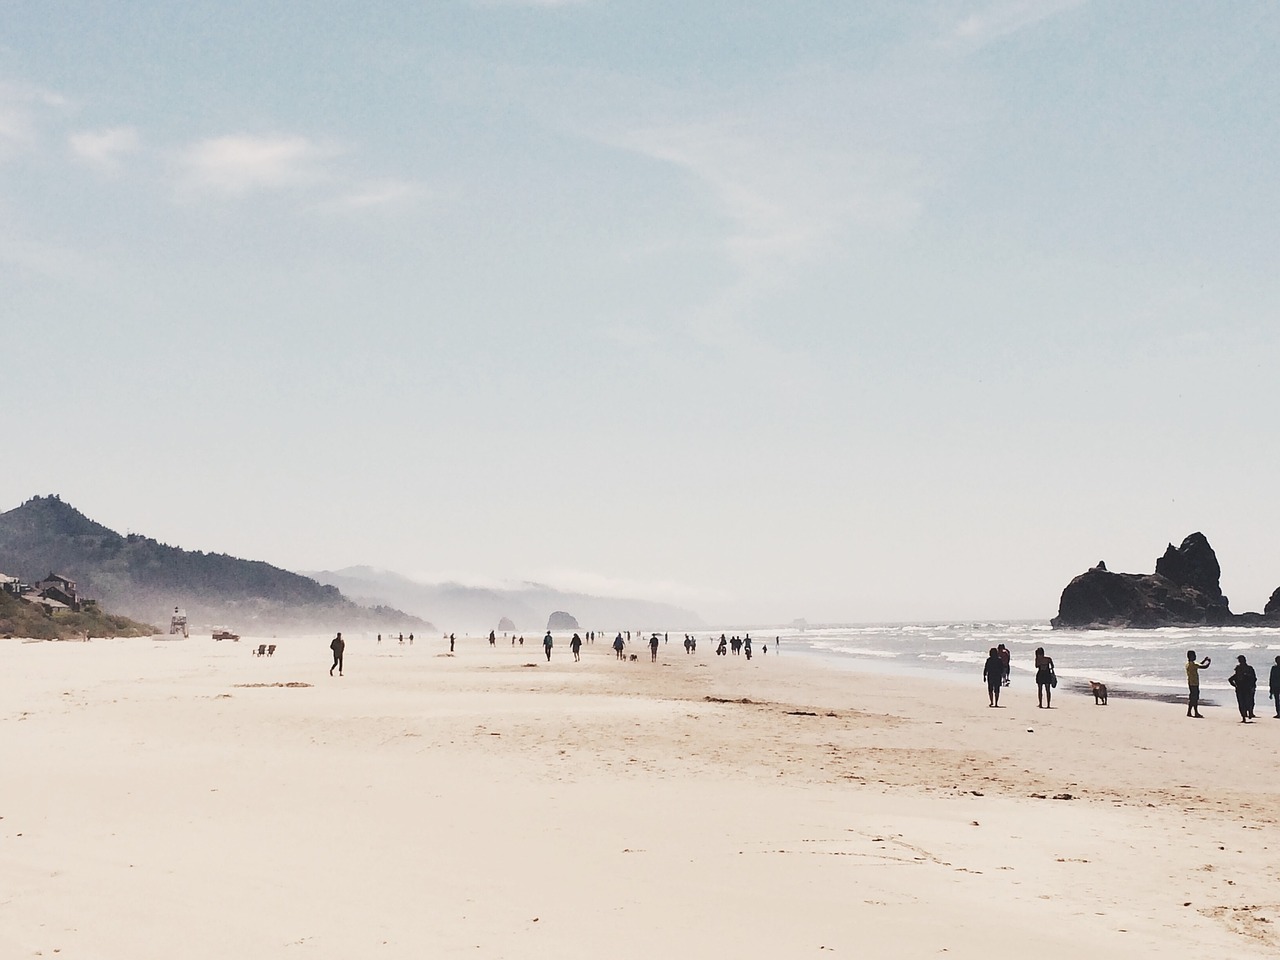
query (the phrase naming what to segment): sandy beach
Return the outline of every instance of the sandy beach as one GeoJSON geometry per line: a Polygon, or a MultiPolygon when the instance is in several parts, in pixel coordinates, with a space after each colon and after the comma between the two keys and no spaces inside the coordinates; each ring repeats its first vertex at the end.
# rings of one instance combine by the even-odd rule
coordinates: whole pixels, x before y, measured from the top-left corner
{"type": "Polygon", "coordinates": [[[1280,781],[1273,774],[1280,724],[1260,694],[1257,723],[1242,726],[1229,702],[1189,721],[1177,705],[1060,695],[1053,710],[1037,710],[1033,686],[1015,681],[999,711],[987,708],[985,686],[846,672],[798,655],[717,658],[707,641],[690,657],[674,641],[660,650],[660,663],[616,661],[605,643],[588,646],[575,664],[562,637],[548,665],[534,636],[521,647],[460,638],[455,657],[438,638],[407,644],[348,637],[346,676],[329,678],[328,637],[281,639],[274,658],[252,657],[253,640],[0,642],[0,956],[106,960],[158,958],[619,958],[665,956],[1073,957],[1199,952],[1266,957],[1280,949],[1280,781]]]}

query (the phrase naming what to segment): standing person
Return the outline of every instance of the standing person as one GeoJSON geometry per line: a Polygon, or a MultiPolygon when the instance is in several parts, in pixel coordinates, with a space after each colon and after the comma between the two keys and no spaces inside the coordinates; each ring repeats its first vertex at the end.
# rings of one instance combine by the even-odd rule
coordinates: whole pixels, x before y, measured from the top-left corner
{"type": "Polygon", "coordinates": [[[553,639],[550,630],[548,630],[543,641],[544,650],[547,661],[549,662],[551,658],[553,643],[553,639]]]}
{"type": "Polygon", "coordinates": [[[381,633],[377,634],[377,642],[380,644],[382,642],[382,638],[381,633]]]}
{"type": "Polygon", "coordinates": [[[1011,665],[1011,654],[1007,647],[1001,642],[997,648],[1004,667],[1003,682],[1004,687],[1009,685],[1011,665]]]}
{"type": "Polygon", "coordinates": [[[1269,697],[1274,700],[1276,709],[1275,718],[1280,719],[1280,656],[1276,656],[1274,665],[1271,667],[1269,677],[1269,697]]]}
{"type": "Polygon", "coordinates": [[[409,636],[409,641],[410,645],[413,645],[414,641],[414,634],[411,632],[409,636]]]}
{"type": "Polygon", "coordinates": [[[1199,671],[1208,668],[1212,660],[1207,656],[1200,661],[1196,662],[1196,655],[1194,650],[1187,650],[1187,657],[1186,672],[1189,691],[1187,717],[1203,718],[1198,709],[1199,699],[1199,671]]]}
{"type": "MultiPolygon", "coordinates": [[[[1038,647],[1035,652],[1035,663],[1038,707],[1051,708],[1052,689],[1056,684],[1056,678],[1053,660],[1045,654],[1043,647],[1038,647]]],[[[1005,669],[1006,678],[1008,668],[1006,664],[1005,669]]]]}
{"type": "Polygon", "coordinates": [[[450,653],[454,653],[455,641],[455,636],[452,632],[449,636],[449,647],[450,653]]]}
{"type": "Polygon", "coordinates": [[[496,635],[495,631],[491,630],[489,637],[489,646],[496,646],[496,635]]]}
{"type": "Polygon", "coordinates": [[[1255,718],[1254,712],[1257,678],[1253,667],[1248,664],[1245,655],[1238,655],[1237,664],[1228,681],[1235,689],[1237,701],[1242,723],[1246,723],[1255,718]]]}
{"type": "Polygon", "coordinates": [[[624,660],[624,643],[622,633],[619,631],[613,643],[613,648],[615,651],[616,659],[620,660],[624,660]]]}
{"type": "Polygon", "coordinates": [[[576,662],[580,661],[580,651],[582,643],[582,640],[578,633],[575,632],[571,640],[570,645],[574,660],[576,662]]]}
{"type": "Polygon", "coordinates": [[[988,657],[983,667],[983,677],[987,684],[989,697],[989,707],[998,707],[998,703],[1003,679],[1003,665],[996,648],[990,648],[988,657]]]}
{"type": "Polygon", "coordinates": [[[330,647],[333,653],[333,663],[330,669],[330,676],[334,675],[332,671],[336,668],[340,677],[343,675],[343,656],[345,647],[345,643],[339,631],[331,642],[330,647]]]}
{"type": "Polygon", "coordinates": [[[650,640],[651,662],[657,662],[657,654],[659,643],[658,637],[656,633],[653,633],[650,640]]]}

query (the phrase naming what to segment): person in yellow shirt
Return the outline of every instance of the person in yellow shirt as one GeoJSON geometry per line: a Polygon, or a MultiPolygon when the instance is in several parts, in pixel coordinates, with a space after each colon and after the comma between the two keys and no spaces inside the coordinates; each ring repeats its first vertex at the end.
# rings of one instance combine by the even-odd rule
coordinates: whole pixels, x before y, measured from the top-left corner
{"type": "Polygon", "coordinates": [[[1199,700],[1199,671],[1209,667],[1211,663],[1210,657],[1206,657],[1197,663],[1194,650],[1188,650],[1187,655],[1186,672],[1189,691],[1187,717],[1203,718],[1198,708],[1199,700]]]}

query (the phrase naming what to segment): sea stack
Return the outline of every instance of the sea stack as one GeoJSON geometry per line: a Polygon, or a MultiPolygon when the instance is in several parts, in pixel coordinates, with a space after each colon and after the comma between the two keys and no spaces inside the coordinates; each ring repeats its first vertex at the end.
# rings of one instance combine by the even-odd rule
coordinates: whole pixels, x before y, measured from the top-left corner
{"type": "MultiPolygon", "coordinates": [[[[1058,614],[1051,622],[1055,629],[1103,628],[1108,627],[1150,628],[1170,626],[1222,625],[1234,619],[1220,587],[1220,567],[1214,551],[1203,533],[1197,532],[1187,536],[1177,548],[1169,544],[1164,554],[1157,560],[1154,574],[1111,573],[1102,562],[1072,580],[1062,592],[1058,614]]],[[[1241,617],[1262,619],[1256,614],[1246,614],[1241,617]]],[[[1280,616],[1280,602],[1276,602],[1276,613],[1280,616]]]]}

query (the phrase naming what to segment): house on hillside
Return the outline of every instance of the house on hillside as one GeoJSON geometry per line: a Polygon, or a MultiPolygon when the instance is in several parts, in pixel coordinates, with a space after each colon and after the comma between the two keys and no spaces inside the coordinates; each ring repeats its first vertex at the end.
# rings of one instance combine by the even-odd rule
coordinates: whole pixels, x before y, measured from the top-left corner
{"type": "Polygon", "coordinates": [[[38,606],[49,616],[53,616],[59,613],[64,613],[72,609],[66,604],[57,600],[51,599],[35,592],[31,592],[22,595],[21,599],[38,606]]]}
{"type": "Polygon", "coordinates": [[[37,582],[34,586],[34,592],[46,600],[58,603],[68,609],[79,612],[86,606],[95,605],[95,601],[85,600],[79,596],[76,582],[56,573],[51,572],[44,580],[37,582]]]}
{"type": "Polygon", "coordinates": [[[6,593],[15,596],[19,596],[22,591],[22,585],[19,578],[0,573],[0,592],[6,593]]]}

